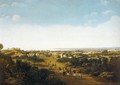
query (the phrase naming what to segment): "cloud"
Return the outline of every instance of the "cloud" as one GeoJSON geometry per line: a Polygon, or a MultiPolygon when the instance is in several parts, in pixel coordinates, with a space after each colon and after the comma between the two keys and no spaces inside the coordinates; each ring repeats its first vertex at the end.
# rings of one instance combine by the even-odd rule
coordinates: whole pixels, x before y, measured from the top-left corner
{"type": "Polygon", "coordinates": [[[120,0],[112,0],[110,1],[115,2],[120,4],[120,0]]]}
{"type": "Polygon", "coordinates": [[[21,3],[25,2],[25,0],[0,0],[0,7],[5,7],[16,6],[20,4],[21,3]]]}
{"type": "Polygon", "coordinates": [[[21,21],[22,19],[22,17],[21,16],[17,14],[11,15],[6,15],[4,14],[0,16],[0,19],[1,23],[12,23],[10,24],[15,23],[17,23],[21,21]]]}
{"type": "Polygon", "coordinates": [[[12,47],[19,47],[23,49],[35,49],[60,48],[81,48],[98,47],[120,47],[120,27],[119,22],[120,24],[120,16],[112,16],[110,20],[104,23],[100,24],[96,27],[86,26],[81,26],[63,25],[58,25],[46,26],[46,27],[38,25],[15,25],[8,28],[7,28],[0,30],[0,40],[5,46],[5,48],[12,47]],[[8,29],[11,28],[10,30],[8,29]]]}
{"type": "Polygon", "coordinates": [[[101,0],[101,4],[105,6],[106,6],[111,3],[115,3],[115,5],[120,5],[120,0],[101,0]]]}
{"type": "Polygon", "coordinates": [[[15,2],[14,1],[11,5],[11,6],[15,7],[13,6],[18,6],[19,3],[15,2]]]}
{"type": "Polygon", "coordinates": [[[97,16],[99,14],[96,12],[92,12],[90,13],[86,15],[85,14],[85,18],[92,18],[97,16]]]}
{"type": "Polygon", "coordinates": [[[14,22],[19,22],[21,20],[21,16],[16,14],[12,16],[11,20],[14,22]]]}
{"type": "Polygon", "coordinates": [[[112,15],[113,11],[111,10],[107,10],[102,13],[104,15],[112,15]]]}
{"type": "Polygon", "coordinates": [[[0,4],[0,8],[3,7],[8,7],[10,5],[4,4],[0,4]]]}
{"type": "Polygon", "coordinates": [[[2,23],[6,22],[4,21],[9,21],[10,17],[9,15],[1,15],[0,18],[0,22],[2,26],[2,23]]]}
{"type": "Polygon", "coordinates": [[[97,21],[98,13],[99,12],[92,12],[88,14],[83,17],[88,20],[86,22],[84,25],[92,25],[92,24],[97,22],[98,20],[97,21]]]}
{"type": "Polygon", "coordinates": [[[108,4],[110,0],[101,0],[101,4],[103,5],[107,5],[108,4]]]}

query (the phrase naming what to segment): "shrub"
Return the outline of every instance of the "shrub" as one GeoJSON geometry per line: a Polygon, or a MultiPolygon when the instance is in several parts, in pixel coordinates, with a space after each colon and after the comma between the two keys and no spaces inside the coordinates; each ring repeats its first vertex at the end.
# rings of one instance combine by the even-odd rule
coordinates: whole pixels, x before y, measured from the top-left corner
{"type": "Polygon", "coordinates": [[[55,76],[49,76],[46,80],[46,85],[67,85],[57,77],[55,76]],[[51,81],[52,81],[52,82],[51,83],[51,81]]]}
{"type": "Polygon", "coordinates": [[[105,81],[114,81],[114,73],[112,72],[102,72],[99,76],[99,80],[107,82],[105,81]]]}

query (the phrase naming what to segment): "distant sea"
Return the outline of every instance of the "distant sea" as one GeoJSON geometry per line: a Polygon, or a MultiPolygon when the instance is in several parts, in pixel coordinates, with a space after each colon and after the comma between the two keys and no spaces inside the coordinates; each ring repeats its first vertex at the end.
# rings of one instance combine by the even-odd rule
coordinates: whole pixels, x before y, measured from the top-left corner
{"type": "Polygon", "coordinates": [[[54,51],[75,51],[88,50],[120,50],[120,47],[105,47],[101,48],[52,48],[47,50],[54,51]]]}

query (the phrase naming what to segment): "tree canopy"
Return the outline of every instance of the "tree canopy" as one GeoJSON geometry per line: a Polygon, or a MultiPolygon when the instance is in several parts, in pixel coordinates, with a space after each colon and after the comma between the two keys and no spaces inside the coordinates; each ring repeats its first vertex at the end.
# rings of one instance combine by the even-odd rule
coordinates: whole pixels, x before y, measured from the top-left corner
{"type": "Polygon", "coordinates": [[[0,50],[3,49],[3,44],[0,43],[0,50]]]}

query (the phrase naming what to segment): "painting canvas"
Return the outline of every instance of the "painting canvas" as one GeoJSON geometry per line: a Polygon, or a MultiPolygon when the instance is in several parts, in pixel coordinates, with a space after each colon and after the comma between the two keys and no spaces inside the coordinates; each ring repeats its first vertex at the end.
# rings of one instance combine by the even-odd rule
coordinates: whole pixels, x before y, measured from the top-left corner
{"type": "Polygon", "coordinates": [[[0,0],[0,85],[120,85],[120,0],[0,0]]]}

